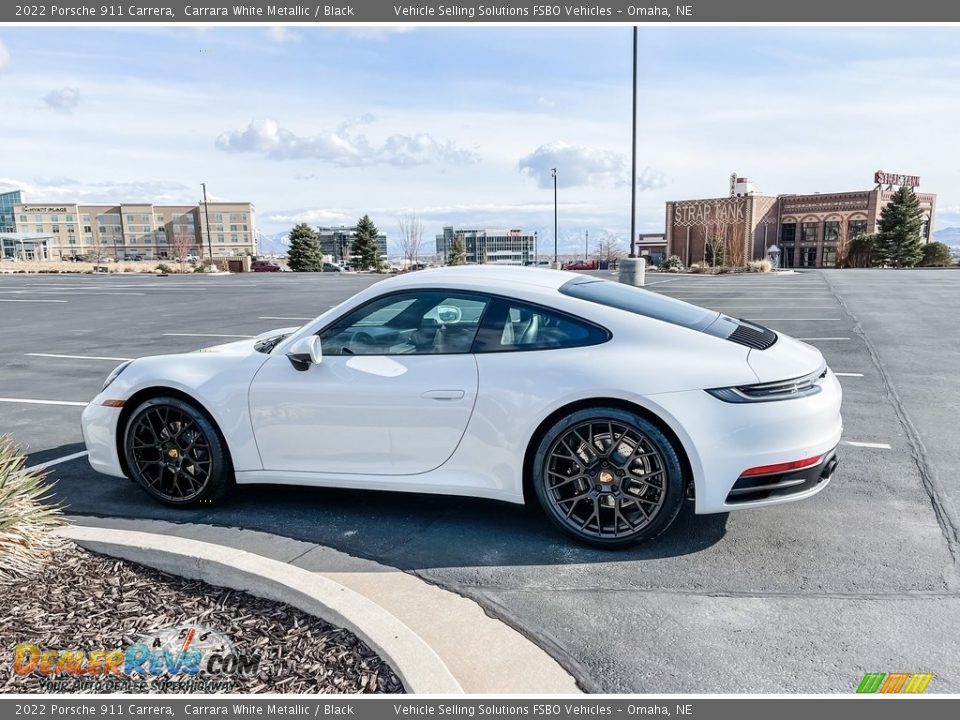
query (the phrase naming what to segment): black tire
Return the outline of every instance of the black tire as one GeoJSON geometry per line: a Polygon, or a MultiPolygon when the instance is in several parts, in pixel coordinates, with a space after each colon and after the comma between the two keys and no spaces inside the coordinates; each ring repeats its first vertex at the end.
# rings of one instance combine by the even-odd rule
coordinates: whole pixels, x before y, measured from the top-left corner
{"type": "Polygon", "coordinates": [[[538,445],[533,463],[533,486],[540,505],[550,520],[559,528],[582,543],[604,548],[619,548],[651,540],[665,531],[676,518],[684,499],[684,476],[677,449],[658,427],[640,415],[622,409],[598,407],[576,411],[560,420],[548,430],[538,445]]]}
{"type": "Polygon", "coordinates": [[[131,479],[156,500],[175,507],[188,507],[213,504],[223,499],[234,486],[233,467],[222,437],[207,415],[191,404],[175,397],[155,397],[141,403],[131,415],[124,429],[123,444],[126,465],[131,479]]]}

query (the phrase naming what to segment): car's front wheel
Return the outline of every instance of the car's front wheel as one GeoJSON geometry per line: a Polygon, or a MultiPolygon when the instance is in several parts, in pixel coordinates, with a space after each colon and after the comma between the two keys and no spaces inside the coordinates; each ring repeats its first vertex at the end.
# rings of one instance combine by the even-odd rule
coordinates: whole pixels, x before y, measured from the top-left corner
{"type": "Polygon", "coordinates": [[[233,472],[229,457],[219,433],[205,414],[189,403],[174,397],[156,397],[145,401],[135,409],[126,425],[124,436],[124,447],[126,464],[131,477],[151,496],[169,505],[184,506],[216,502],[225,496],[233,484],[233,472]]]}
{"type": "Polygon", "coordinates": [[[560,420],[548,430],[539,443],[533,463],[533,483],[540,505],[555,525],[582,542],[608,548],[625,546],[655,538],[672,524],[681,506],[684,495],[684,477],[677,450],[662,431],[644,417],[618,408],[591,408],[573,412],[560,420]]]}

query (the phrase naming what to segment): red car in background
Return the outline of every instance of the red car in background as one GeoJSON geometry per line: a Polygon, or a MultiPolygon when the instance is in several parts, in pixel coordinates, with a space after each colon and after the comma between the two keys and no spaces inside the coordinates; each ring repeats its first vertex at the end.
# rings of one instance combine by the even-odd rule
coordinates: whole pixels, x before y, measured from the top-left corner
{"type": "Polygon", "coordinates": [[[266,260],[256,260],[252,262],[251,269],[254,272],[281,272],[281,266],[266,260]]]}

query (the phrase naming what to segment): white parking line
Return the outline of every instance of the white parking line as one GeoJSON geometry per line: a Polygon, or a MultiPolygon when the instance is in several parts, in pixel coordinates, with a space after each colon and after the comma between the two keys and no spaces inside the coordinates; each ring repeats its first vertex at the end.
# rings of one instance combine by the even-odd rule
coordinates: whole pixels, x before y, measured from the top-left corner
{"type": "Polygon", "coordinates": [[[851,339],[848,337],[799,337],[795,339],[803,341],[847,341],[851,339]]]}
{"type": "Polygon", "coordinates": [[[231,338],[252,338],[256,336],[250,335],[226,334],[215,334],[193,333],[163,333],[164,336],[198,337],[208,337],[231,338]]]}
{"type": "Polygon", "coordinates": [[[793,320],[800,321],[838,321],[842,318],[793,318],[761,317],[751,317],[751,319],[759,321],[789,321],[793,320]]]}
{"type": "Polygon", "coordinates": [[[121,361],[132,360],[133,358],[112,357],[104,356],[62,355],[64,354],[32,353],[26,353],[25,356],[67,359],[95,360],[110,361],[121,361]]]}
{"type": "Polygon", "coordinates": [[[842,441],[842,444],[857,447],[875,449],[891,449],[891,445],[884,443],[858,442],[859,441],[842,441]]]}
{"type": "Polygon", "coordinates": [[[82,451],[69,455],[65,456],[43,463],[25,468],[27,472],[41,471],[60,464],[76,459],[87,456],[89,451],[82,451]]]}
{"type": "Polygon", "coordinates": [[[37,299],[12,299],[0,298],[0,302],[28,303],[67,303],[67,300],[59,300],[37,299]]]}
{"type": "Polygon", "coordinates": [[[85,407],[90,403],[84,402],[48,400],[40,399],[14,398],[0,398],[0,402],[30,404],[47,405],[68,406],[85,407]]]}
{"type": "Polygon", "coordinates": [[[306,317],[290,317],[268,316],[261,316],[257,319],[264,320],[281,320],[300,321],[304,321],[311,320],[314,318],[306,317]]]}
{"type": "Polygon", "coordinates": [[[834,376],[835,375],[839,377],[864,377],[863,373],[854,373],[834,372],[834,376]]]}

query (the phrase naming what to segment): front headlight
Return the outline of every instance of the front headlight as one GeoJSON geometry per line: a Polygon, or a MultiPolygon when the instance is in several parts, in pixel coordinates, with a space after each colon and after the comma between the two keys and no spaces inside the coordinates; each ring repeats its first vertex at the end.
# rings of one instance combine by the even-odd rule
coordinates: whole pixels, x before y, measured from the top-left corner
{"type": "Polygon", "coordinates": [[[128,360],[118,366],[108,375],[102,387],[101,392],[107,389],[122,372],[134,361],[128,360]]]}

